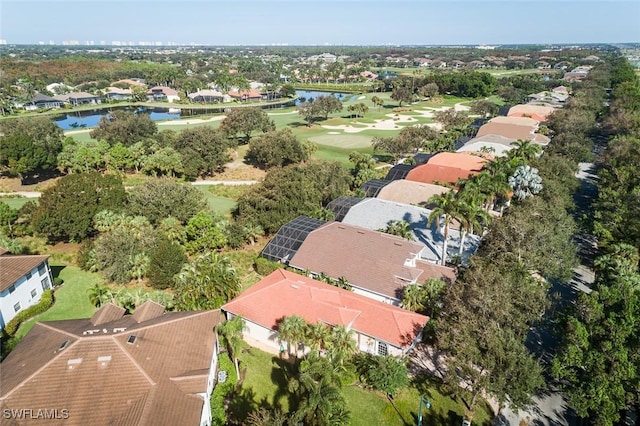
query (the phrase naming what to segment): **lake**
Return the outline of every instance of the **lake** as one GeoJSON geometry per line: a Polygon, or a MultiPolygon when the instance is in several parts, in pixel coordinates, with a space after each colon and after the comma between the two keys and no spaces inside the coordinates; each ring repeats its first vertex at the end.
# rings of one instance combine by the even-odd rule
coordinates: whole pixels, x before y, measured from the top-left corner
{"type": "Polygon", "coordinates": [[[97,127],[101,118],[108,115],[110,111],[119,110],[135,111],[137,113],[147,113],[153,121],[178,119],[182,116],[180,112],[170,112],[169,108],[143,108],[123,107],[115,108],[105,108],[67,113],[53,118],[55,123],[64,130],[68,130],[86,128],[93,128],[97,127]]]}
{"type": "Polygon", "coordinates": [[[358,96],[351,93],[346,93],[326,91],[314,91],[300,90],[296,90],[296,95],[298,99],[295,104],[297,105],[305,100],[315,99],[321,96],[326,96],[331,95],[344,102],[349,101],[354,101],[358,96]]]}

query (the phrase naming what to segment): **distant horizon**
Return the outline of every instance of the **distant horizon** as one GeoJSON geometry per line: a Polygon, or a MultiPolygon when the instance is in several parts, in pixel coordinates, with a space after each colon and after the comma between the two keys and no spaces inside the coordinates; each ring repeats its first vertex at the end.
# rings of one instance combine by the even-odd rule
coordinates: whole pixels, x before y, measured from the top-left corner
{"type": "Polygon", "coordinates": [[[629,0],[476,0],[397,0],[322,0],[128,0],[0,0],[0,40],[7,45],[72,45],[84,46],[91,40],[94,46],[112,46],[114,41],[137,46],[141,43],[188,46],[436,46],[630,44],[640,42],[640,2],[629,0]]]}

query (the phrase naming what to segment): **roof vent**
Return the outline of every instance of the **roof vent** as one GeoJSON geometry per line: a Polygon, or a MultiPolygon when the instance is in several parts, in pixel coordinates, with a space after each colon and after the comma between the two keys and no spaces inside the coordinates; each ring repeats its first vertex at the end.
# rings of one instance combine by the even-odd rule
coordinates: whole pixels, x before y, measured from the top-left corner
{"type": "Polygon", "coordinates": [[[68,369],[72,369],[76,367],[74,366],[81,364],[83,360],[83,358],[75,358],[73,359],[69,359],[67,363],[68,365],[68,369]]]}
{"type": "Polygon", "coordinates": [[[69,340],[65,340],[59,347],[58,349],[59,351],[63,350],[68,346],[70,342],[69,340]]]}
{"type": "Polygon", "coordinates": [[[97,359],[97,361],[101,366],[105,367],[110,362],[112,358],[110,355],[105,355],[107,356],[99,356],[97,359]]]}
{"type": "Polygon", "coordinates": [[[291,287],[291,288],[298,289],[300,288],[296,285],[292,284],[291,287]]]}
{"type": "Polygon", "coordinates": [[[366,233],[363,231],[358,230],[357,233],[360,234],[364,235],[366,233]]]}
{"type": "Polygon", "coordinates": [[[129,344],[133,344],[135,341],[137,337],[136,335],[130,335],[127,340],[128,345],[129,344]]]}

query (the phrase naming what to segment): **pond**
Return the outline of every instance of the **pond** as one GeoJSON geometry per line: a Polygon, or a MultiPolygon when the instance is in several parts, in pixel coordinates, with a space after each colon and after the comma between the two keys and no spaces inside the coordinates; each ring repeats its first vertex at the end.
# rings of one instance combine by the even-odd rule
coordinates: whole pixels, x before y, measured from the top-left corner
{"type": "Polygon", "coordinates": [[[69,113],[54,117],[53,120],[58,126],[64,130],[69,130],[85,128],[96,128],[101,118],[108,115],[110,111],[121,110],[134,111],[137,113],[147,113],[153,121],[178,119],[182,116],[179,109],[159,108],[144,108],[124,107],[116,108],[110,107],[69,113]]]}
{"type": "Polygon", "coordinates": [[[353,101],[357,99],[357,95],[350,93],[346,93],[326,91],[314,91],[300,90],[296,90],[296,95],[298,98],[296,102],[296,105],[307,100],[313,99],[317,98],[321,96],[326,96],[330,95],[335,97],[341,101],[345,102],[349,101],[353,101]]]}

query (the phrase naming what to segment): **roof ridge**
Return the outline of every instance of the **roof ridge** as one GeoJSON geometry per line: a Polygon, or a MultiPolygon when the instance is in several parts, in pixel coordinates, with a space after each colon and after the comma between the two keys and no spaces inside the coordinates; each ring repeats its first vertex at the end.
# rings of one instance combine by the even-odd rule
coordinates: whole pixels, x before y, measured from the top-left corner
{"type": "MultiPolygon", "coordinates": [[[[134,332],[140,330],[144,330],[155,327],[173,323],[179,321],[207,314],[217,310],[205,310],[201,311],[180,311],[183,312],[189,312],[189,315],[182,316],[168,320],[140,327],[136,327],[136,325],[143,324],[145,322],[137,323],[128,329],[113,335],[118,335],[123,334],[127,332],[134,332]]],[[[147,321],[151,321],[158,318],[162,318],[166,316],[172,314],[169,312],[153,319],[147,321]]]]}
{"type": "MultiPolygon", "coordinates": [[[[55,356],[51,358],[48,362],[44,363],[41,367],[37,369],[30,375],[24,379],[16,386],[13,389],[3,396],[4,401],[12,394],[20,388],[43,370],[45,369],[59,358],[63,352],[65,353],[69,351],[68,351],[58,351],[55,356]]],[[[52,327],[49,327],[43,323],[40,322],[35,325],[37,326],[38,324],[59,332],[62,334],[69,334],[58,330],[52,327]]],[[[70,344],[65,350],[75,345],[79,340],[76,336],[72,336],[77,338],[77,340],[70,344]]]]}
{"type": "Polygon", "coordinates": [[[157,384],[149,375],[121,343],[116,339],[116,335],[110,336],[115,343],[119,348],[125,355],[147,380],[153,388],[157,384]]]}

